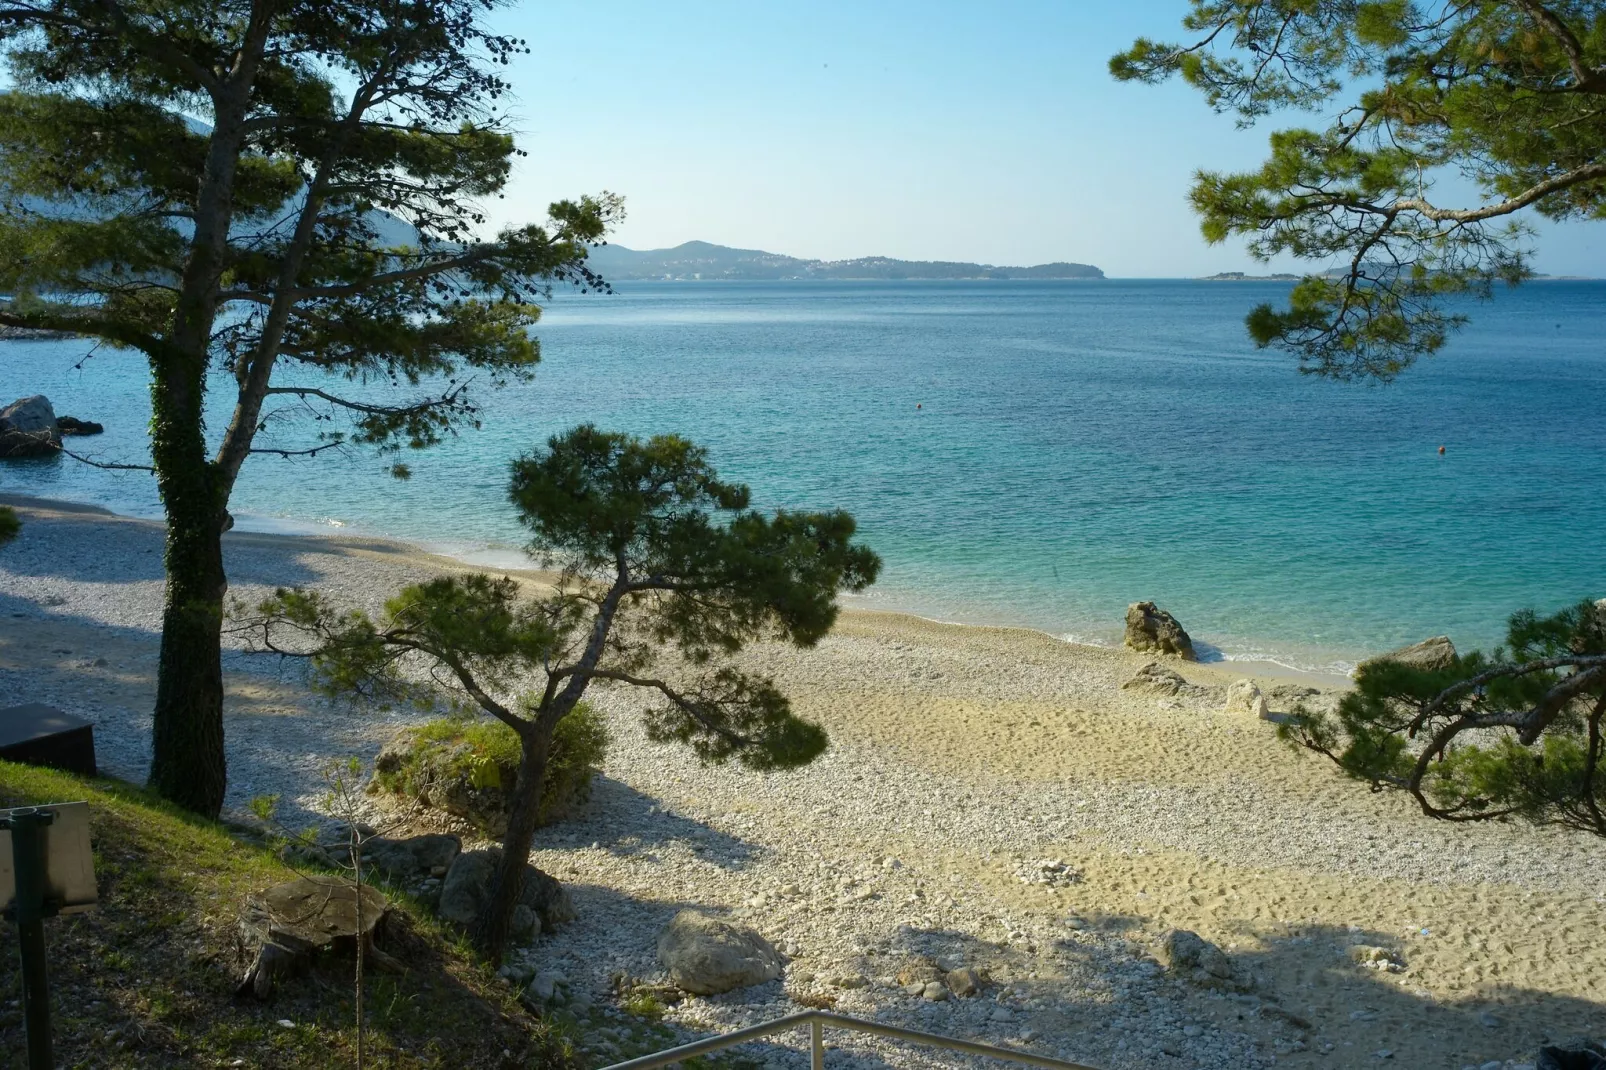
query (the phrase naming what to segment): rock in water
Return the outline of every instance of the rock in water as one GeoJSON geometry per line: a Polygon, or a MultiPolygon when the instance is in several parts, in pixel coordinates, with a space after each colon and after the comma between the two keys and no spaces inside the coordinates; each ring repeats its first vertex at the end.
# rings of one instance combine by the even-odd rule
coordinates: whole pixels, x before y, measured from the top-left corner
{"type": "Polygon", "coordinates": [[[1259,688],[1252,680],[1240,679],[1229,685],[1223,710],[1227,715],[1248,716],[1266,719],[1270,711],[1265,697],[1259,688]]]}
{"type": "Polygon", "coordinates": [[[711,995],[774,980],[781,975],[783,966],[780,955],[770,943],[755,930],[734,925],[691,910],[683,910],[674,917],[658,938],[657,948],[659,959],[669,973],[671,982],[684,991],[700,995],[711,995]]]}
{"type": "Polygon", "coordinates": [[[1127,609],[1124,642],[1127,647],[1140,652],[1155,652],[1177,656],[1190,661],[1198,661],[1190,638],[1175,617],[1152,602],[1132,603],[1127,609]]]}
{"type": "Polygon", "coordinates": [[[64,436],[69,435],[87,436],[100,434],[104,432],[104,426],[97,422],[83,420],[70,416],[60,416],[56,421],[58,431],[64,436]]]}
{"type": "Polygon", "coordinates": [[[315,952],[331,947],[355,948],[360,939],[365,958],[381,969],[399,970],[399,964],[372,945],[388,914],[389,904],[383,893],[369,884],[361,886],[360,900],[357,886],[341,880],[304,878],[275,886],[248,899],[239,923],[243,945],[254,957],[236,992],[240,995],[250,993],[261,999],[270,995],[276,979],[300,968],[315,952]]]}
{"type": "Polygon", "coordinates": [[[1157,662],[1151,662],[1142,667],[1134,676],[1121,686],[1126,690],[1137,690],[1166,695],[1176,695],[1187,687],[1187,682],[1181,675],[1157,662]]]}
{"type": "Polygon", "coordinates": [[[1458,655],[1448,636],[1437,636],[1418,643],[1403,647],[1361,662],[1357,667],[1357,673],[1369,666],[1384,662],[1391,662],[1424,670],[1435,671],[1449,667],[1458,655]]]}
{"type": "Polygon", "coordinates": [[[50,455],[58,452],[61,440],[54,411],[50,401],[43,394],[19,399],[0,411],[0,458],[19,458],[50,455]]]}

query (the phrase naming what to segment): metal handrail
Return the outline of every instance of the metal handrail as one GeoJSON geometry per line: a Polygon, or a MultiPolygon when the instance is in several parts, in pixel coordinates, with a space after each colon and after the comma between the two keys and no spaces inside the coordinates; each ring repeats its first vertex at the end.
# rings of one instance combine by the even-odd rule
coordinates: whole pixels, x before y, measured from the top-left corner
{"type": "Polygon", "coordinates": [[[918,1044],[1055,1070],[1095,1070],[1090,1067],[1053,1058],[904,1028],[821,1010],[809,1010],[609,1066],[604,1070],[650,1070],[769,1036],[805,1025],[810,1026],[812,1070],[824,1070],[824,1027],[829,1026],[903,1040],[918,1044]]]}

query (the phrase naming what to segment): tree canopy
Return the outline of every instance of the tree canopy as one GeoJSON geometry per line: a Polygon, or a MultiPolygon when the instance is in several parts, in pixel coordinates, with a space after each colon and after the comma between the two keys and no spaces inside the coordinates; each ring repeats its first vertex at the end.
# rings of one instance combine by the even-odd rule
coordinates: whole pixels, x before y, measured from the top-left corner
{"type": "Polygon", "coordinates": [[[620,200],[608,194],[554,203],[543,220],[490,232],[486,202],[501,197],[516,157],[501,69],[528,44],[487,28],[497,0],[205,0],[0,0],[0,52],[9,72],[0,102],[0,325],[68,331],[143,358],[152,376],[151,464],[168,519],[167,590],[154,726],[153,784],[167,796],[201,812],[217,813],[225,788],[219,634],[226,585],[219,536],[231,524],[227,504],[242,465],[250,455],[309,456],[360,442],[386,451],[427,447],[479,418],[470,388],[527,378],[537,361],[537,300],[553,282],[604,285],[585,265],[586,250],[620,214],[620,200]],[[233,400],[228,420],[209,428],[204,417],[209,390],[233,400]]]}
{"type": "Polygon", "coordinates": [[[282,590],[252,610],[239,610],[236,627],[259,650],[311,659],[318,684],[330,693],[381,706],[402,703],[483,712],[510,726],[520,737],[523,754],[501,872],[477,937],[487,952],[500,955],[530,847],[553,732],[594,684],[635,689],[651,697],[645,716],[650,738],[687,745],[706,762],[737,761],[754,769],[790,769],[815,759],[828,745],[824,730],[792,712],[789,701],[770,679],[740,670],[730,658],[752,642],[769,639],[809,648],[826,636],[838,616],[837,593],[866,589],[880,572],[878,556],[854,540],[856,523],[845,511],[765,513],[752,508],[749,488],[719,478],[702,447],[668,434],[645,440],[584,425],[512,463],[509,496],[532,537],[529,550],[557,573],[545,590],[482,574],[450,575],[408,586],[388,601],[379,616],[338,609],[316,591],[282,590]]]}
{"type": "Polygon", "coordinates": [[[1512,815],[1537,823],[1558,825],[1606,837],[1606,803],[1600,798],[1606,749],[1606,601],[1583,603],[1545,618],[1526,610],[1510,618],[1507,648],[1457,657],[1443,668],[1427,669],[1379,658],[1359,667],[1355,690],[1342,698],[1335,715],[1302,710],[1279,730],[1286,739],[1331,758],[1349,775],[1369,782],[1377,790],[1402,790],[1412,795],[1429,816],[1455,821],[1484,820],[1512,815]]]}
{"type": "Polygon", "coordinates": [[[1454,3],[1418,3],[1402,0],[1194,0],[1183,24],[1191,39],[1179,44],[1142,39],[1109,62],[1115,78],[1156,83],[1177,75],[1200,91],[1214,111],[1238,115],[1241,126],[1292,109],[1331,115],[1323,128],[1288,128],[1271,134],[1269,156],[1258,170],[1237,174],[1199,171],[1190,196],[1209,242],[1246,236],[1250,252],[1262,260],[1287,253],[1319,266],[1293,289],[1287,308],[1260,306],[1247,319],[1253,340],[1294,352],[1307,372],[1343,379],[1392,379],[1420,357],[1437,352],[1466,317],[1445,303],[1454,294],[1488,295],[1499,280],[1512,284],[1530,276],[1531,215],[1564,222],[1606,218],[1606,8],[1593,0],[1477,0],[1454,3]],[[1477,193],[1465,204],[1442,201],[1434,189],[1451,177],[1477,193]]]}

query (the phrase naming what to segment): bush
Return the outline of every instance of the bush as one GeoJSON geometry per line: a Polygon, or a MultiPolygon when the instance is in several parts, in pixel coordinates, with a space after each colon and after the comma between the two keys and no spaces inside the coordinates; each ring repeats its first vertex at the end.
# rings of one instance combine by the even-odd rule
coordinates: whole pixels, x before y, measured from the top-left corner
{"type": "MultiPolygon", "coordinates": [[[[375,764],[375,787],[379,790],[406,795],[469,820],[490,835],[502,835],[512,800],[521,756],[520,738],[502,721],[481,717],[454,716],[433,721],[405,733],[398,741],[386,747],[375,764]]],[[[592,773],[605,757],[608,741],[606,724],[593,708],[583,702],[558,723],[551,746],[539,808],[539,825],[547,825],[568,817],[589,799],[592,773]]]]}
{"type": "Polygon", "coordinates": [[[4,545],[17,535],[20,529],[20,522],[14,510],[10,507],[0,506],[0,545],[4,545]]]}

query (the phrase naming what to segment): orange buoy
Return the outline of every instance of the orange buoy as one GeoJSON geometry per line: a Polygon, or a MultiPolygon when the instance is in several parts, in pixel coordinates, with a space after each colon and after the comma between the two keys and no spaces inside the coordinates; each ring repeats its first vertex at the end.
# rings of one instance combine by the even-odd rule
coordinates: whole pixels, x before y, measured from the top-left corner
{"type": "Polygon", "coordinates": [[[1442,456],[1446,453],[1445,448],[1442,444],[1438,449],[1438,454],[1442,456]]]}

